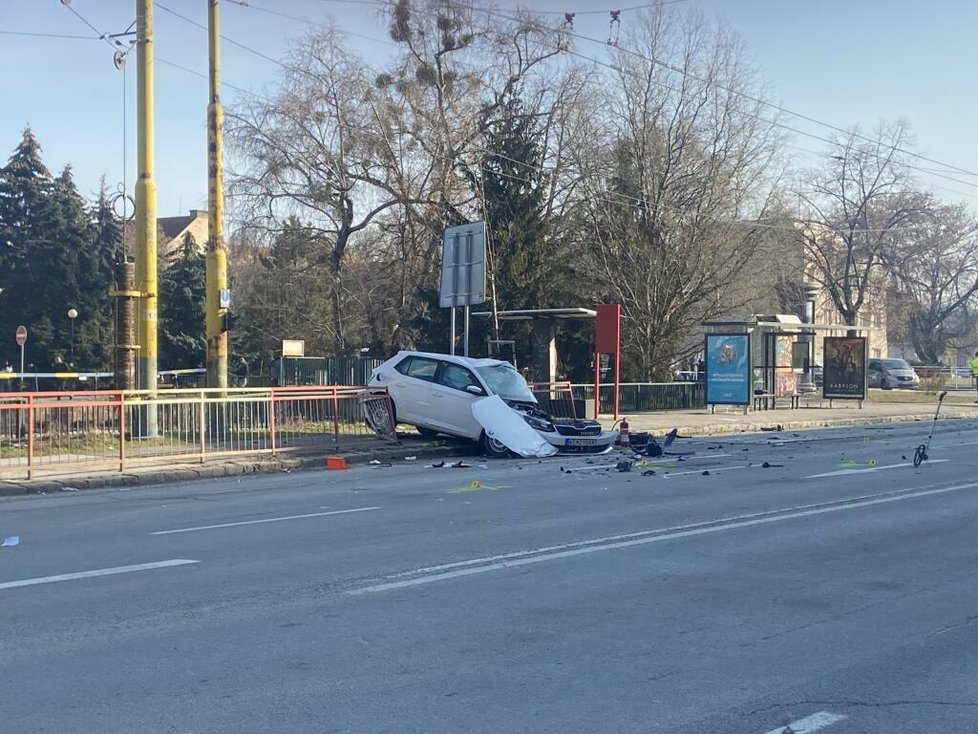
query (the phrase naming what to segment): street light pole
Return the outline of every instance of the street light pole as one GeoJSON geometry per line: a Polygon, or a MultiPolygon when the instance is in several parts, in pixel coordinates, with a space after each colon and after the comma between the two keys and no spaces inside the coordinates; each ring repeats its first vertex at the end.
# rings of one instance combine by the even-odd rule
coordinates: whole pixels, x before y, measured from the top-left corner
{"type": "Polygon", "coordinates": [[[70,349],[70,367],[74,367],[74,323],[79,314],[75,308],[70,308],[67,313],[71,326],[70,349]]]}

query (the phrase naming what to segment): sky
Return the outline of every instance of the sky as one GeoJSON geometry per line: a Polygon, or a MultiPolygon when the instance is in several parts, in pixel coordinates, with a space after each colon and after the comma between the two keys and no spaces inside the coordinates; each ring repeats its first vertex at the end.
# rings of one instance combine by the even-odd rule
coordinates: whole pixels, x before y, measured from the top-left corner
{"type": "MultiPolygon", "coordinates": [[[[740,37],[772,102],[802,117],[786,116],[784,121],[799,132],[789,133],[787,152],[802,165],[816,162],[833,130],[810,120],[840,128],[858,126],[868,135],[882,121],[906,120],[911,130],[919,183],[947,201],[967,203],[978,213],[978,147],[974,142],[974,122],[978,117],[978,45],[972,40],[978,24],[978,4],[972,0],[805,0],[672,0],[674,4],[720,19],[740,37]]],[[[122,72],[114,68],[112,44],[97,35],[125,32],[135,20],[135,0],[0,0],[0,162],[17,146],[24,128],[29,125],[42,145],[44,161],[55,173],[70,163],[83,196],[94,198],[103,177],[110,192],[133,186],[135,171],[135,54],[122,72]],[[26,34],[76,35],[82,38],[52,38],[26,34]]],[[[155,26],[156,175],[159,216],[172,216],[207,207],[206,154],[207,32],[165,10],[168,9],[206,26],[207,0],[157,0],[155,26]]],[[[275,59],[285,58],[290,42],[309,26],[333,20],[365,58],[376,59],[394,52],[374,0],[246,0],[244,6],[231,0],[221,0],[223,35],[275,59]]],[[[605,61],[611,10],[620,9],[622,34],[637,19],[641,0],[610,3],[605,0],[550,0],[534,3],[494,0],[500,11],[521,6],[553,13],[575,12],[574,31],[599,42],[575,40],[577,52],[605,61]]],[[[224,40],[221,52],[224,83],[269,96],[282,67],[224,40]]],[[[232,105],[242,93],[228,86],[223,91],[224,105],[232,105]]]]}

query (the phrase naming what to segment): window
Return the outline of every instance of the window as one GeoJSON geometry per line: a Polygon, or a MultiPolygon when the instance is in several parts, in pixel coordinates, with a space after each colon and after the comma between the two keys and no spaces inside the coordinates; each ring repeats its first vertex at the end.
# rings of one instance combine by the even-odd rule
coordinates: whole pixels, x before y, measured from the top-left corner
{"type": "Polygon", "coordinates": [[[438,365],[438,361],[419,357],[409,357],[398,363],[394,368],[400,373],[415,378],[433,382],[438,365]]]}
{"type": "Polygon", "coordinates": [[[443,363],[443,368],[438,381],[442,385],[459,390],[464,390],[471,385],[480,386],[473,374],[466,368],[456,364],[450,363],[443,363]]]}

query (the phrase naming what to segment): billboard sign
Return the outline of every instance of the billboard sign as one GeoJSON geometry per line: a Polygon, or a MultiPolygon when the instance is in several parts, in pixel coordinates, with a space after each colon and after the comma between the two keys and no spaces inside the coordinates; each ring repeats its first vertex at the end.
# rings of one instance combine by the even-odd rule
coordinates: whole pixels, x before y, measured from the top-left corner
{"type": "Polygon", "coordinates": [[[706,366],[706,403],[713,404],[749,405],[750,400],[751,373],[750,356],[750,338],[748,334],[707,334],[705,342],[706,366]]]}
{"type": "Polygon", "coordinates": [[[822,396],[827,399],[848,399],[865,400],[866,394],[866,337],[825,337],[823,343],[823,375],[822,396]]]}
{"type": "Polygon", "coordinates": [[[482,221],[449,228],[444,231],[439,306],[443,307],[468,306],[484,303],[486,299],[486,249],[485,226],[482,221]]]}

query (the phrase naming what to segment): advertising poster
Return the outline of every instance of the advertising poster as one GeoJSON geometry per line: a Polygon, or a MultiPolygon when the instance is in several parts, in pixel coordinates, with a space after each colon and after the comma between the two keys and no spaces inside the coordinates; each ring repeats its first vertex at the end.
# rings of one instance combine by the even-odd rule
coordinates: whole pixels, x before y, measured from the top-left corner
{"type": "Polygon", "coordinates": [[[866,393],[866,337],[824,337],[823,352],[824,357],[822,393],[824,398],[851,399],[864,400],[866,393]]]}
{"type": "Polygon", "coordinates": [[[724,404],[747,405],[750,401],[750,349],[749,334],[707,334],[705,343],[706,363],[706,403],[711,404],[724,404]]]}

